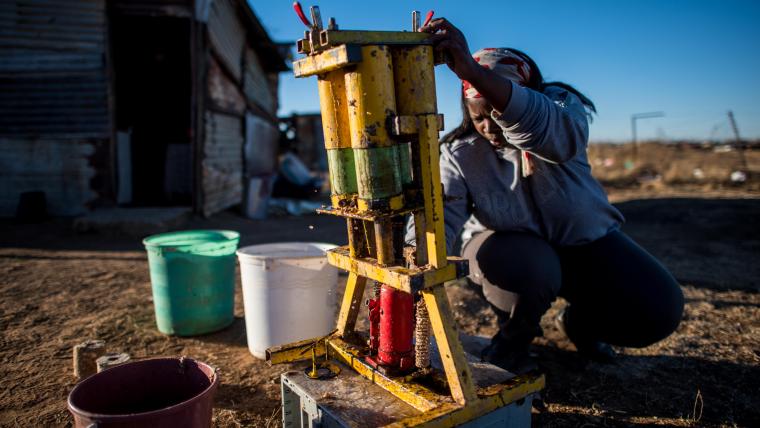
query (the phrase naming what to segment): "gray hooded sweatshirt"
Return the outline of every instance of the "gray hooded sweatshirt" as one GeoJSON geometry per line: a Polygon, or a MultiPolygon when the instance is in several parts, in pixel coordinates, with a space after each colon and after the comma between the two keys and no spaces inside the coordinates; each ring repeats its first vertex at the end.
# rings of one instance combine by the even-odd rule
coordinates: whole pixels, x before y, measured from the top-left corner
{"type": "MultiPolygon", "coordinates": [[[[520,231],[534,234],[557,246],[577,245],[593,241],[618,228],[624,220],[622,214],[610,204],[602,187],[592,176],[586,153],[588,141],[588,117],[584,106],[577,96],[559,87],[549,85],[542,93],[512,83],[512,96],[503,113],[492,112],[492,117],[502,130],[508,145],[497,150],[486,140],[476,133],[441,146],[440,167],[445,196],[444,217],[448,254],[458,254],[457,242],[466,243],[473,234],[489,229],[495,231],[520,231]],[[529,153],[532,172],[526,176],[522,175],[524,158],[522,151],[529,153]]],[[[414,228],[407,227],[407,241],[414,241],[414,228]]]]}

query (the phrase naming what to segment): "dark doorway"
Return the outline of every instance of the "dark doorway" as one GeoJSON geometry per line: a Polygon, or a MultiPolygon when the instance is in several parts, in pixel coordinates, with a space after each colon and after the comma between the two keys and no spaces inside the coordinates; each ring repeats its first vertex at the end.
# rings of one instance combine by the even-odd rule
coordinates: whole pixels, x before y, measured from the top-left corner
{"type": "Polygon", "coordinates": [[[125,205],[146,206],[191,205],[192,199],[191,100],[191,53],[190,20],[186,18],[124,15],[111,16],[111,55],[114,67],[116,122],[117,130],[127,135],[129,148],[124,150],[131,159],[120,166],[130,171],[120,171],[118,175],[131,183],[131,196],[125,205]]]}

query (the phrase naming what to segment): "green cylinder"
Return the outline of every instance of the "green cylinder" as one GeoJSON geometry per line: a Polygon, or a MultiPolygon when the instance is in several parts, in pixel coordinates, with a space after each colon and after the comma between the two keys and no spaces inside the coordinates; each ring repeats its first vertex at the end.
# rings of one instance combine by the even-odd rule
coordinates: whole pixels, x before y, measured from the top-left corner
{"type": "Polygon", "coordinates": [[[235,255],[239,240],[239,232],[220,230],[193,230],[167,233],[150,236],[143,240],[148,256],[156,321],[159,331],[165,334],[183,336],[199,335],[219,330],[231,324],[234,319],[235,255]]]}
{"type": "Polygon", "coordinates": [[[329,172],[331,187],[331,194],[338,195],[353,193],[357,193],[357,187],[356,172],[353,149],[349,148],[340,148],[336,149],[327,149],[327,155],[329,172]]]}
{"type": "Polygon", "coordinates": [[[399,163],[399,170],[401,182],[402,186],[406,186],[412,182],[411,162],[410,159],[411,155],[410,150],[410,143],[402,143],[396,145],[398,151],[399,163]]]}
{"type": "Polygon", "coordinates": [[[399,162],[399,151],[396,144],[386,147],[382,147],[354,149],[357,183],[359,197],[363,199],[377,199],[390,197],[400,194],[402,189],[399,162]]]}

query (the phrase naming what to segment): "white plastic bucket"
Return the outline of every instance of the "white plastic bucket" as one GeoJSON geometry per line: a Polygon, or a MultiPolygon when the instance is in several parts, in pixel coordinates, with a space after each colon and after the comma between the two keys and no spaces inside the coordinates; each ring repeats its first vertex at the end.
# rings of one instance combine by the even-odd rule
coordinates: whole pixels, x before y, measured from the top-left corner
{"type": "Polygon", "coordinates": [[[241,271],[248,349],[257,358],[264,359],[266,348],[326,335],[334,329],[337,304],[336,291],[338,269],[328,264],[324,251],[336,247],[332,244],[320,243],[295,242],[257,245],[242,248],[237,251],[241,271]]]}

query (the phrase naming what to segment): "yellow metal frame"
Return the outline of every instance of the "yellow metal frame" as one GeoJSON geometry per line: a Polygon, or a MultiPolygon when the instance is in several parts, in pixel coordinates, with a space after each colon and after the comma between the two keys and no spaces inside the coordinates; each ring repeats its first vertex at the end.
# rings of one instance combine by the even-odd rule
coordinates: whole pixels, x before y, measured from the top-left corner
{"type": "Polygon", "coordinates": [[[457,330],[443,283],[467,276],[467,261],[447,256],[443,220],[443,197],[440,179],[438,134],[443,126],[443,117],[437,113],[433,67],[436,59],[427,34],[411,32],[340,31],[331,29],[322,31],[312,30],[298,45],[308,56],[293,63],[296,77],[317,75],[320,83],[320,93],[326,148],[348,148],[364,150],[411,141],[414,187],[380,201],[384,204],[381,210],[372,206],[372,202],[354,195],[332,195],[333,208],[323,212],[348,218],[349,245],[327,252],[328,263],[349,272],[335,333],[328,337],[299,342],[267,350],[267,359],[272,364],[308,359],[312,348],[316,354],[335,358],[423,413],[391,425],[396,427],[453,426],[466,422],[539,391],[544,387],[544,376],[537,373],[520,376],[487,388],[476,388],[457,330]],[[403,377],[388,377],[365,361],[366,344],[356,338],[354,328],[368,278],[408,293],[421,293],[441,357],[444,375],[424,369],[403,377]],[[417,240],[414,267],[395,265],[387,239],[390,229],[389,219],[404,213],[413,213],[417,240]],[[436,392],[415,381],[422,375],[435,376],[450,394],[436,392]],[[357,230],[367,233],[369,223],[372,235],[361,245],[357,230]]]}
{"type": "Polygon", "coordinates": [[[452,257],[448,258],[449,263],[444,267],[439,269],[431,268],[408,268],[401,266],[381,266],[372,258],[358,258],[350,257],[350,250],[348,246],[343,246],[327,251],[327,258],[329,263],[352,274],[371,279],[408,293],[413,293],[463,277],[468,274],[467,261],[458,257],[452,257]]]}
{"type": "Polygon", "coordinates": [[[432,45],[429,33],[409,32],[387,31],[328,30],[324,30],[319,33],[320,48],[332,47],[349,44],[370,45],[432,45]]]}
{"type": "Polygon", "coordinates": [[[297,61],[293,61],[293,69],[295,77],[304,77],[321,74],[353,64],[361,63],[362,55],[360,47],[355,45],[342,45],[323,52],[317,55],[309,56],[297,61]]]}

